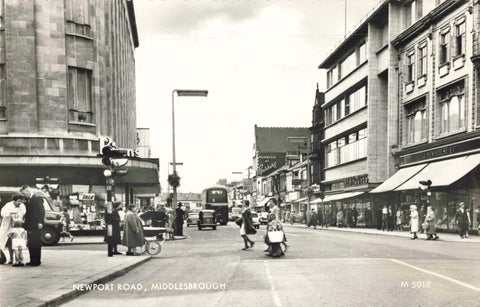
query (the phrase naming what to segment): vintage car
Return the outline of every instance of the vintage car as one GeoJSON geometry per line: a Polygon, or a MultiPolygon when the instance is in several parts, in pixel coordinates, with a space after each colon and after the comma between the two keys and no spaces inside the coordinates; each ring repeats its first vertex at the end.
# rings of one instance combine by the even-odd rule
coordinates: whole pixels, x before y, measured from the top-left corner
{"type": "Polygon", "coordinates": [[[260,225],[260,223],[259,216],[257,212],[252,212],[251,215],[254,228],[259,229],[260,225]]]}
{"type": "Polygon", "coordinates": [[[209,227],[210,227],[214,230],[216,230],[217,222],[216,224],[215,214],[215,210],[205,209],[204,210],[200,210],[198,214],[198,223],[197,221],[198,230],[202,230],[202,228],[209,227]]]}
{"type": "Polygon", "coordinates": [[[191,225],[196,225],[198,224],[199,214],[198,212],[191,212],[188,214],[187,221],[187,227],[189,227],[191,225]]]}
{"type": "MultiPolygon", "coordinates": [[[[36,189],[31,189],[35,194],[42,197],[45,211],[44,226],[41,231],[41,238],[43,245],[56,245],[60,238],[60,234],[63,228],[62,219],[63,213],[56,211],[55,210],[50,198],[49,195],[40,190],[36,189]]],[[[0,208],[3,208],[4,205],[11,200],[12,195],[16,192],[19,192],[20,187],[0,187],[0,208]]]]}

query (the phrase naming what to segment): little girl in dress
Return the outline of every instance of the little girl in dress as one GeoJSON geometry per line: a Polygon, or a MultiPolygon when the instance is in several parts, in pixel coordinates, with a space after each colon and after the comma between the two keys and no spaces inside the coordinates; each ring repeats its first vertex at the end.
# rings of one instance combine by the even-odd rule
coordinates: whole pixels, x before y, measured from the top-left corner
{"type": "Polygon", "coordinates": [[[12,266],[17,267],[24,266],[23,252],[22,251],[27,248],[26,244],[27,240],[27,233],[23,227],[23,220],[17,220],[19,219],[13,221],[13,225],[10,229],[9,234],[12,239],[12,248],[14,252],[14,260],[12,266]]]}

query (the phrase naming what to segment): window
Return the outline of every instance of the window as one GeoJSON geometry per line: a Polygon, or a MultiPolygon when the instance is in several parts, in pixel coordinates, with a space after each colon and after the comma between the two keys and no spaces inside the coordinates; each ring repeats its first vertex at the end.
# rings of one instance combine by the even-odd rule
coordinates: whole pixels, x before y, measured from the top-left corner
{"type": "Polygon", "coordinates": [[[425,44],[422,45],[421,44],[418,50],[418,76],[420,77],[424,75],[427,75],[427,45],[425,44]]]}
{"type": "Polygon", "coordinates": [[[328,71],[327,76],[327,88],[329,88],[335,84],[338,80],[338,71],[337,66],[336,66],[332,68],[332,69],[328,71]]]}
{"type": "Polygon", "coordinates": [[[92,37],[90,23],[89,4],[89,0],[65,0],[66,6],[66,33],[71,34],[92,37]]]}
{"type": "Polygon", "coordinates": [[[354,53],[352,53],[343,60],[340,64],[340,68],[339,72],[340,78],[344,78],[346,76],[355,69],[357,65],[356,60],[356,54],[354,53]]]}
{"type": "Polygon", "coordinates": [[[5,66],[4,64],[0,64],[0,120],[5,119],[7,118],[6,109],[6,90],[5,71],[5,66]]]}
{"type": "Polygon", "coordinates": [[[366,86],[364,86],[350,94],[347,99],[348,99],[349,105],[349,113],[352,113],[367,105],[367,101],[366,86]]]}
{"type": "Polygon", "coordinates": [[[465,45],[466,41],[465,28],[465,20],[463,19],[455,25],[455,56],[459,56],[465,54],[465,45]]]}
{"type": "Polygon", "coordinates": [[[408,2],[404,7],[404,15],[405,29],[417,21],[418,19],[422,14],[422,9],[421,4],[420,2],[418,6],[416,0],[415,0],[408,2]]]}
{"type": "Polygon", "coordinates": [[[415,56],[414,52],[410,52],[412,53],[407,54],[407,69],[406,76],[407,82],[412,82],[414,79],[415,58],[415,56]]]}
{"type": "Polygon", "coordinates": [[[424,98],[419,101],[411,103],[405,106],[407,117],[407,144],[414,144],[426,140],[427,131],[426,120],[426,104],[424,98]]]}
{"type": "Polygon", "coordinates": [[[93,123],[92,97],[91,86],[91,71],[79,68],[69,67],[68,70],[68,96],[69,118],[69,122],[78,122],[93,123]]]}
{"type": "Polygon", "coordinates": [[[457,131],[465,128],[465,104],[464,83],[463,81],[439,92],[440,99],[440,134],[445,134],[457,131]]]}
{"type": "Polygon", "coordinates": [[[447,30],[445,31],[443,31],[440,35],[440,56],[439,60],[441,65],[447,63],[449,60],[449,31],[447,30]]]}
{"type": "Polygon", "coordinates": [[[358,48],[358,65],[359,65],[366,61],[368,57],[367,56],[367,52],[366,43],[362,43],[358,48]]]}
{"type": "Polygon", "coordinates": [[[357,160],[366,157],[367,150],[366,149],[367,144],[366,140],[366,128],[365,128],[349,134],[327,144],[326,149],[326,166],[329,167],[357,160]]]}

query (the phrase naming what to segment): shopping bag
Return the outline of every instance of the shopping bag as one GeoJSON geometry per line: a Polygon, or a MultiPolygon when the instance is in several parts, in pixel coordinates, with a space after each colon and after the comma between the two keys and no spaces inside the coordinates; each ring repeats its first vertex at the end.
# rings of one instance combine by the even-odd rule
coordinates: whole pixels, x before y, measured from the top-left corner
{"type": "Polygon", "coordinates": [[[284,237],[283,231],[272,230],[274,231],[268,231],[268,238],[271,243],[279,243],[283,241],[283,237],[284,237]]]}

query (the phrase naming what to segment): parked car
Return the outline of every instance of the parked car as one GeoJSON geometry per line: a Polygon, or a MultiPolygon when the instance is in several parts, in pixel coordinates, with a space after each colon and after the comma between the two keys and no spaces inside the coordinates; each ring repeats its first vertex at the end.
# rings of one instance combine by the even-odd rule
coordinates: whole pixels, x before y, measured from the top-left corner
{"type": "Polygon", "coordinates": [[[264,224],[267,225],[268,223],[268,212],[261,212],[257,213],[259,214],[259,222],[260,224],[264,224]]]}
{"type": "Polygon", "coordinates": [[[259,216],[257,212],[252,212],[251,214],[254,228],[259,229],[260,225],[260,223],[259,216]]]}
{"type": "Polygon", "coordinates": [[[199,218],[197,222],[198,231],[203,229],[201,228],[210,227],[214,230],[216,230],[217,222],[216,224],[215,214],[215,210],[205,209],[199,211],[199,218]]]}
{"type": "Polygon", "coordinates": [[[200,214],[196,212],[192,212],[188,214],[187,221],[187,227],[189,227],[191,225],[197,225],[198,223],[199,215],[200,214]]]}
{"type": "MultiPolygon", "coordinates": [[[[40,190],[32,189],[35,194],[41,196],[43,200],[43,204],[45,211],[44,226],[41,231],[41,237],[43,245],[56,245],[60,239],[60,235],[63,226],[61,221],[63,214],[55,210],[48,195],[40,190]]],[[[0,208],[2,208],[7,202],[11,201],[12,195],[20,190],[20,187],[0,187],[0,208]]]]}

